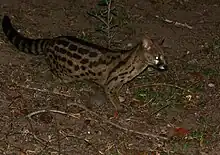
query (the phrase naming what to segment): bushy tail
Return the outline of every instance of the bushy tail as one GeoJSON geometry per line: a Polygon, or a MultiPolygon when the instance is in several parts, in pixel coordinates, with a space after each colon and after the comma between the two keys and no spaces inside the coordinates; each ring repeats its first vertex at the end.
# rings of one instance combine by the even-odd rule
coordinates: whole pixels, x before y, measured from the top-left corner
{"type": "Polygon", "coordinates": [[[15,30],[12,25],[11,22],[10,18],[8,16],[4,16],[2,22],[2,27],[3,31],[11,43],[16,46],[19,50],[24,52],[36,55],[43,54],[44,49],[46,44],[47,44],[48,39],[32,39],[25,37],[15,30]]]}

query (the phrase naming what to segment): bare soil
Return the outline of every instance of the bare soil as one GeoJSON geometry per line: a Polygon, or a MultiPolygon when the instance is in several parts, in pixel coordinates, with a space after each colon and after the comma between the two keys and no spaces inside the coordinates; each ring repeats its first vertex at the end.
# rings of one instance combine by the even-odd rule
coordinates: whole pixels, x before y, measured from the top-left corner
{"type": "MultiPolygon", "coordinates": [[[[125,100],[122,104],[125,110],[115,118],[113,112],[113,106],[104,102],[102,91],[97,93],[91,86],[81,82],[68,85],[59,82],[51,74],[47,65],[42,57],[23,54],[15,49],[4,36],[1,30],[0,35],[0,130],[0,154],[37,155],[61,154],[66,155],[96,155],[100,154],[117,155],[145,155],[149,154],[166,155],[220,155],[220,149],[220,39],[220,2],[216,0],[205,1],[201,0],[168,0],[160,1],[152,0],[148,1],[144,0],[126,0],[120,1],[116,0],[111,4],[115,9],[114,21],[119,26],[113,30],[117,33],[112,40],[112,48],[126,48],[128,43],[134,45],[146,33],[153,38],[165,38],[165,51],[169,64],[169,68],[167,72],[146,71],[131,82],[125,85],[120,94],[125,100]],[[94,102],[94,100],[103,102],[94,102]]],[[[10,16],[16,28],[20,30],[23,34],[31,38],[50,37],[61,35],[73,35],[106,46],[106,34],[96,30],[103,25],[100,21],[88,15],[88,11],[100,9],[105,6],[98,6],[98,1],[92,0],[7,0],[0,0],[0,6],[1,18],[5,14],[10,16]]]]}

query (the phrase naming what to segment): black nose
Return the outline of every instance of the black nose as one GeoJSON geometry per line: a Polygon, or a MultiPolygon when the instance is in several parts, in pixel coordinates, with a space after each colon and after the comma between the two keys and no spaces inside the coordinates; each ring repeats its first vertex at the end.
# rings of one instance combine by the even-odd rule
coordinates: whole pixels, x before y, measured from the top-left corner
{"type": "Polygon", "coordinates": [[[168,65],[164,65],[165,70],[168,70],[168,65]]]}
{"type": "Polygon", "coordinates": [[[168,66],[166,65],[159,65],[158,68],[160,71],[164,71],[168,70],[168,66]]]}

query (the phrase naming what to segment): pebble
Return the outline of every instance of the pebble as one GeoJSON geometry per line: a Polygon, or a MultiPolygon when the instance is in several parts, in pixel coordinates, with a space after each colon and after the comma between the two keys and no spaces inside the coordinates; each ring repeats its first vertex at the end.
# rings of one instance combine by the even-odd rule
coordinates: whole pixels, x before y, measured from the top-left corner
{"type": "Polygon", "coordinates": [[[212,88],[216,86],[212,83],[209,83],[208,86],[212,88]]]}

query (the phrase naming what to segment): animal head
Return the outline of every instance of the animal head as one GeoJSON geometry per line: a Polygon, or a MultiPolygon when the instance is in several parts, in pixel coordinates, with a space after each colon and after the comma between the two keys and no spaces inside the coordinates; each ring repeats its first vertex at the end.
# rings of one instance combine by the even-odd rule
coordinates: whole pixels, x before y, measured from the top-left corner
{"type": "Polygon", "coordinates": [[[164,41],[164,39],[159,42],[149,38],[150,37],[145,36],[142,40],[142,47],[144,51],[144,56],[146,61],[148,62],[149,66],[160,71],[164,71],[167,70],[167,63],[164,56],[164,53],[161,47],[164,41]]]}

